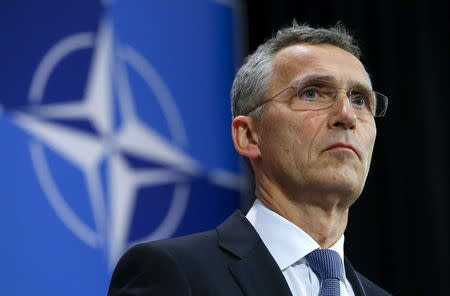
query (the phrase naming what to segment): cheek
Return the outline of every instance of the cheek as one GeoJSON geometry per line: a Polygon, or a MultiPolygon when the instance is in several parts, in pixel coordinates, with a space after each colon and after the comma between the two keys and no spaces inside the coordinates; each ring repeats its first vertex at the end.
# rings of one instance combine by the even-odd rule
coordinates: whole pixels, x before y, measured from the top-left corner
{"type": "Polygon", "coordinates": [[[261,151],[263,159],[280,153],[280,150],[286,150],[286,135],[285,135],[287,128],[284,123],[285,122],[279,121],[278,122],[274,121],[264,120],[261,125],[260,128],[259,147],[261,151]]]}
{"type": "Polygon", "coordinates": [[[318,153],[315,149],[317,145],[316,144],[320,141],[320,137],[323,132],[323,128],[326,127],[326,120],[325,116],[322,116],[316,112],[303,112],[298,120],[296,124],[297,138],[299,147],[300,147],[302,154],[307,155],[309,159],[314,156],[311,154],[318,153]]]}
{"type": "Polygon", "coordinates": [[[377,131],[375,125],[375,124],[368,126],[363,135],[365,136],[363,139],[364,148],[366,149],[367,155],[367,171],[370,164],[374,147],[377,131]]]}
{"type": "Polygon", "coordinates": [[[325,116],[313,111],[294,112],[290,110],[276,110],[280,112],[274,117],[277,120],[265,120],[261,126],[261,147],[262,153],[267,155],[275,153],[282,153],[277,156],[282,161],[294,162],[303,161],[311,158],[316,137],[318,138],[320,129],[325,123],[325,116]]]}
{"type": "Polygon", "coordinates": [[[263,160],[265,159],[267,163],[272,163],[271,165],[281,166],[285,167],[287,163],[292,162],[293,148],[299,145],[298,138],[295,134],[293,122],[285,115],[279,115],[273,120],[269,120],[268,114],[264,114],[265,118],[261,125],[259,146],[263,160]]]}

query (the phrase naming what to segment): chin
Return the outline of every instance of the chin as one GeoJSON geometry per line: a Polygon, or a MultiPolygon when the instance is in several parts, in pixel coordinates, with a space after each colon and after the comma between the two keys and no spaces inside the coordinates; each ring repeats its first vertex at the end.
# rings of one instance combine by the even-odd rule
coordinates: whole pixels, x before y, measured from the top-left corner
{"type": "Polygon", "coordinates": [[[365,181],[361,179],[361,175],[359,175],[353,170],[347,169],[342,169],[338,171],[334,170],[328,174],[324,174],[320,176],[321,177],[315,180],[317,181],[316,185],[320,187],[324,191],[330,193],[334,193],[340,196],[346,197],[346,199],[355,200],[361,194],[364,182],[365,181]]]}

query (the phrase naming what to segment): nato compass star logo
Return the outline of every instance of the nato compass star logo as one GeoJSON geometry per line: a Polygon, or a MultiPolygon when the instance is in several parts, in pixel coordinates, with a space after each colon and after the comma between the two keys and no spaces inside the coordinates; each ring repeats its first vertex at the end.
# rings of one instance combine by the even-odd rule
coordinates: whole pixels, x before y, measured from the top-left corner
{"type": "MultiPolygon", "coordinates": [[[[183,122],[171,93],[151,64],[132,47],[114,42],[112,27],[108,22],[104,22],[97,33],[81,33],[69,36],[59,41],[49,49],[35,71],[29,92],[29,107],[13,113],[13,121],[31,135],[29,147],[33,166],[40,185],[50,205],[63,223],[73,234],[90,247],[103,249],[107,255],[110,269],[114,266],[117,260],[130,243],[129,233],[137,199],[142,188],[156,188],[162,185],[171,185],[167,208],[159,222],[141,241],[170,237],[176,230],[186,210],[190,194],[190,182],[201,174],[201,167],[198,162],[187,155],[179,148],[188,144],[183,122]],[[82,50],[92,50],[92,60],[83,97],[75,101],[60,100],[52,103],[44,103],[47,88],[52,77],[62,65],[63,60],[82,50]],[[58,175],[52,169],[50,151],[81,173],[94,223],[90,225],[76,212],[63,193],[64,189],[58,182],[58,175]],[[139,118],[128,69],[132,69],[142,80],[157,102],[170,132],[166,138],[139,118]],[[132,160],[140,160],[141,166],[132,166],[132,160]],[[80,126],[79,122],[88,123],[89,128],[80,126]]],[[[223,170],[208,172],[207,181],[234,191],[240,191],[241,177],[223,170]]],[[[153,199],[151,195],[142,198],[153,199]]]]}

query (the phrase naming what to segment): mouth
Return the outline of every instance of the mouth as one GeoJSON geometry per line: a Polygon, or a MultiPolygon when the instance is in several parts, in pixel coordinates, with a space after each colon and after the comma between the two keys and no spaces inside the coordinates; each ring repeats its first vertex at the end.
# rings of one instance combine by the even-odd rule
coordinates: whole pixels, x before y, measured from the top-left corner
{"type": "Polygon", "coordinates": [[[353,146],[352,145],[338,142],[331,145],[323,151],[345,151],[353,153],[360,157],[360,156],[356,148],[353,146]]]}

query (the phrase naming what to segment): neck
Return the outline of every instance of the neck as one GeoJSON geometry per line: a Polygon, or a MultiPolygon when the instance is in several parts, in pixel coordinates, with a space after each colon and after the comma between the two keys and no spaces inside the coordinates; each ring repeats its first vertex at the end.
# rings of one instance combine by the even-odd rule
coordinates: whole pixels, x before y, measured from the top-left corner
{"type": "Polygon", "coordinates": [[[257,183],[255,192],[257,196],[267,207],[299,227],[309,235],[323,248],[328,248],[334,244],[343,234],[347,224],[348,216],[348,207],[337,194],[320,192],[319,193],[311,192],[303,192],[295,196],[290,196],[274,188],[268,188],[257,183]]]}

